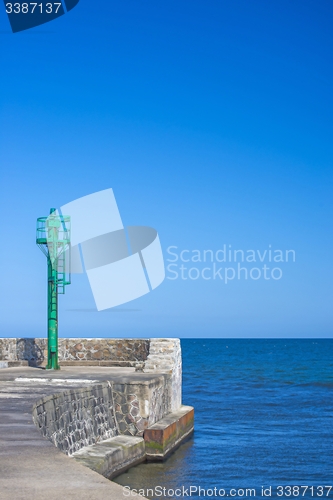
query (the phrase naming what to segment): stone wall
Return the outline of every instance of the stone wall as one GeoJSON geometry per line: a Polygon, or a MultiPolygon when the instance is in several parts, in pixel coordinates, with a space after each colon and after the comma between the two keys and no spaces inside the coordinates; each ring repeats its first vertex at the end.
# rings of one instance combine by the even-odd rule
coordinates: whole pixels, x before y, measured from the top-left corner
{"type": "Polygon", "coordinates": [[[50,440],[61,450],[70,455],[84,446],[95,444],[98,440],[104,440],[113,437],[118,434],[114,411],[112,395],[112,389],[108,383],[100,384],[81,389],[73,389],[50,396],[45,397],[38,401],[33,408],[33,419],[35,424],[40,430],[43,436],[50,440]]]}
{"type": "Polygon", "coordinates": [[[26,360],[33,366],[41,365],[44,361],[47,355],[47,339],[15,338],[0,338],[0,360],[3,361],[11,361],[10,362],[26,360]]]}
{"type": "Polygon", "coordinates": [[[170,385],[171,397],[171,411],[176,411],[180,407],[182,399],[182,361],[180,340],[175,338],[161,339],[150,339],[149,355],[148,356],[144,366],[144,371],[149,372],[162,371],[171,375],[170,385]]]}
{"type": "MultiPolygon", "coordinates": [[[[139,363],[146,361],[149,351],[150,340],[146,339],[111,339],[107,338],[99,339],[78,339],[59,339],[59,362],[65,364],[74,364],[77,362],[103,363],[116,366],[135,366],[139,363]]],[[[46,364],[47,352],[47,339],[41,338],[0,338],[0,361],[19,361],[24,360],[28,361],[31,366],[43,366],[46,364]]]]}
{"type": "Polygon", "coordinates": [[[145,429],[159,420],[171,411],[171,375],[159,375],[153,379],[145,382],[116,383],[112,384],[117,424],[121,433],[127,435],[138,436],[142,436],[145,429]]]}
{"type": "Polygon", "coordinates": [[[66,454],[71,455],[85,446],[92,445],[104,440],[120,435],[137,436],[142,437],[145,430],[171,412],[170,375],[165,374],[156,376],[149,380],[131,381],[125,383],[105,382],[82,389],[72,389],[40,399],[33,407],[33,420],[44,436],[51,441],[66,454]]]}

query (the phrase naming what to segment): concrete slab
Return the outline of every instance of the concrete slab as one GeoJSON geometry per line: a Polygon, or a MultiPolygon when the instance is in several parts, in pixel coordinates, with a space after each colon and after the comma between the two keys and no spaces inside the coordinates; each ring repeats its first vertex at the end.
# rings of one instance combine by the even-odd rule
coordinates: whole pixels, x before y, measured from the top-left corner
{"type": "Polygon", "coordinates": [[[10,367],[0,371],[0,381],[14,381],[17,377],[28,378],[69,379],[96,379],[100,381],[110,380],[110,379],[124,383],[132,381],[134,377],[135,381],[147,381],[156,377],[158,372],[150,373],[136,372],[134,367],[120,367],[88,366],[65,366],[56,371],[26,366],[10,367]]]}

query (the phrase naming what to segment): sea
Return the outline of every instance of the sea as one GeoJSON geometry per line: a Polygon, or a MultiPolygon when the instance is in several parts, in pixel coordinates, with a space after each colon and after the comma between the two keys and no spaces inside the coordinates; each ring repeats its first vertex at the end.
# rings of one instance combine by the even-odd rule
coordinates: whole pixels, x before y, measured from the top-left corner
{"type": "Polygon", "coordinates": [[[183,361],[183,404],[195,406],[195,431],[193,436],[181,446],[163,463],[143,463],[118,476],[114,481],[124,486],[124,498],[139,498],[140,493],[150,499],[209,498],[297,498],[333,498],[333,339],[185,339],[181,341],[183,361]]]}

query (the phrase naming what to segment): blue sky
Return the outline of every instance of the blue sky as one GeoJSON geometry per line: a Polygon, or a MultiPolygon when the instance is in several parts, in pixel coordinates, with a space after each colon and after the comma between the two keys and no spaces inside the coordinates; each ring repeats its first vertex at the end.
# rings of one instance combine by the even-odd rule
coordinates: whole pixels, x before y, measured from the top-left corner
{"type": "Polygon", "coordinates": [[[35,244],[35,218],[78,197],[112,186],[125,225],[147,225],[157,228],[166,259],[168,246],[191,250],[220,249],[225,244],[238,249],[295,249],[297,262],[280,264],[284,276],[279,280],[233,280],[227,284],[220,280],[167,280],[149,295],[110,311],[97,313],[86,278],[74,276],[73,283],[59,302],[59,336],[102,336],[265,337],[332,337],[332,217],[333,159],[332,94],[333,4],[329,1],[204,0],[133,1],[81,1],[71,12],[48,24],[12,35],[4,9],[0,10],[1,64],[0,155],[1,167],[0,206],[2,223],[0,336],[44,336],[46,332],[46,260],[35,244]]]}

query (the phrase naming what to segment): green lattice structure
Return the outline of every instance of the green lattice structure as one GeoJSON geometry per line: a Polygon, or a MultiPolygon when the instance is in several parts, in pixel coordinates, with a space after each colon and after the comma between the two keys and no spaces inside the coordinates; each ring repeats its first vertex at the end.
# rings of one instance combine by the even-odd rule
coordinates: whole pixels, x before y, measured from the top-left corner
{"type": "Polygon", "coordinates": [[[56,209],[51,208],[49,217],[41,217],[37,219],[37,226],[36,243],[42,251],[47,256],[48,280],[48,359],[46,369],[60,369],[58,361],[58,294],[64,294],[66,285],[71,284],[70,265],[70,217],[61,215],[57,213],[56,209]]]}

